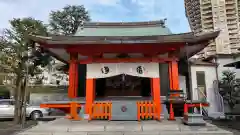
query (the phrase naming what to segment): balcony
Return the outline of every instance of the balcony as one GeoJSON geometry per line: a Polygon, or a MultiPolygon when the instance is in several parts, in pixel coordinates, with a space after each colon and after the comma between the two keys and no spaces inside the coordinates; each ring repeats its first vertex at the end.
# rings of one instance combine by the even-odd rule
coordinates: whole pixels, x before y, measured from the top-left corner
{"type": "Polygon", "coordinates": [[[207,24],[209,25],[204,25],[204,29],[213,29],[213,24],[207,24]]]}
{"type": "Polygon", "coordinates": [[[229,30],[229,35],[232,36],[238,34],[239,30],[237,29],[233,29],[235,30],[229,30]]]}
{"type": "Polygon", "coordinates": [[[212,9],[212,5],[205,5],[207,6],[202,6],[202,10],[204,11],[205,10],[211,10],[212,9]]]}
{"type": "Polygon", "coordinates": [[[226,5],[230,5],[237,4],[232,0],[226,0],[225,3],[226,5]]]}
{"type": "Polygon", "coordinates": [[[214,46],[215,47],[211,46],[213,47],[207,46],[206,48],[207,52],[215,52],[216,51],[216,47],[214,46]]]}
{"type": "Polygon", "coordinates": [[[234,4],[233,6],[229,5],[228,5],[225,6],[226,10],[236,9],[235,8],[234,4]]]}
{"type": "Polygon", "coordinates": [[[234,21],[227,21],[228,24],[236,24],[237,22],[237,20],[232,20],[234,21]]]}
{"type": "Polygon", "coordinates": [[[202,16],[202,20],[211,20],[209,19],[213,20],[213,17],[211,16],[202,16]]]}
{"type": "Polygon", "coordinates": [[[238,44],[240,42],[238,41],[230,41],[230,44],[238,44]]]}
{"type": "Polygon", "coordinates": [[[211,19],[207,19],[209,20],[203,20],[201,21],[205,24],[212,24],[213,22],[213,20],[211,19]]]}
{"type": "Polygon", "coordinates": [[[228,29],[229,33],[233,33],[231,32],[232,30],[234,34],[235,32],[233,31],[237,29],[237,27],[233,27],[229,28],[228,26],[228,29]]]}
{"type": "Polygon", "coordinates": [[[235,10],[228,11],[227,9],[226,14],[229,15],[236,15],[236,14],[235,10]]]}
{"type": "Polygon", "coordinates": [[[227,20],[236,20],[237,19],[237,15],[227,15],[226,19],[227,17],[227,20]]]}
{"type": "Polygon", "coordinates": [[[211,13],[212,15],[212,9],[208,9],[210,10],[202,10],[202,14],[210,14],[211,13]]]}
{"type": "Polygon", "coordinates": [[[202,5],[211,5],[211,0],[203,0],[202,3],[202,5]]]}
{"type": "Polygon", "coordinates": [[[215,42],[212,42],[207,46],[211,47],[215,47],[216,46],[215,42]]]}
{"type": "Polygon", "coordinates": [[[212,11],[202,11],[202,15],[205,16],[210,16],[208,15],[212,16],[212,11]]]}
{"type": "Polygon", "coordinates": [[[230,25],[229,21],[227,24],[228,28],[237,28],[237,23],[231,23],[230,25]]]}

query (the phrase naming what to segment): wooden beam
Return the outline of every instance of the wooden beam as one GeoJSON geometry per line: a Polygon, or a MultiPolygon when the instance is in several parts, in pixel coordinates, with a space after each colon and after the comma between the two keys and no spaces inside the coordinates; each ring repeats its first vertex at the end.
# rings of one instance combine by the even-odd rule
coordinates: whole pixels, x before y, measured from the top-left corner
{"type": "Polygon", "coordinates": [[[65,49],[69,52],[71,52],[80,53],[81,55],[90,56],[97,55],[101,53],[136,53],[155,54],[159,54],[171,51],[178,50],[186,44],[177,43],[173,44],[167,43],[169,44],[158,45],[160,44],[139,44],[141,45],[136,44],[131,45],[127,44],[115,45],[110,44],[104,45],[84,45],[74,46],[70,46],[65,49]]]}
{"type": "Polygon", "coordinates": [[[120,62],[128,63],[143,62],[151,62],[164,63],[169,62],[174,60],[175,61],[178,59],[174,58],[156,58],[158,57],[151,58],[153,57],[149,58],[93,58],[91,57],[85,60],[80,60],[79,63],[82,64],[98,63],[122,63],[120,62]]]}

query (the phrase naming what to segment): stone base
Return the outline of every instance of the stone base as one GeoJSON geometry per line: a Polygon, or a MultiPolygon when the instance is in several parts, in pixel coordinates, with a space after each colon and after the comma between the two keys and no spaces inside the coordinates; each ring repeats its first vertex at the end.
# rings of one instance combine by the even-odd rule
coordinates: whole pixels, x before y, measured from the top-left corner
{"type": "Polygon", "coordinates": [[[190,114],[185,115],[183,121],[183,123],[188,125],[191,126],[202,126],[206,125],[206,123],[203,119],[203,116],[200,114],[194,114],[188,113],[190,114]]]}
{"type": "Polygon", "coordinates": [[[84,121],[72,121],[65,119],[57,119],[57,120],[43,124],[38,125],[32,128],[20,133],[15,135],[207,135],[233,135],[233,133],[226,131],[215,126],[211,124],[207,123],[206,126],[187,126],[182,124],[180,118],[175,121],[145,121],[141,122],[131,121],[90,121],[92,122],[84,121]]]}

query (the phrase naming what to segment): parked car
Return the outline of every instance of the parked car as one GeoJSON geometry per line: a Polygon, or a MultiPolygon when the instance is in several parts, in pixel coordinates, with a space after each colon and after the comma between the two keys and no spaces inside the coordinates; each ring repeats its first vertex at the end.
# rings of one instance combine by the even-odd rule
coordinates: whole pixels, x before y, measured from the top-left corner
{"type": "MultiPolygon", "coordinates": [[[[49,116],[51,114],[51,110],[49,109],[44,108],[40,108],[40,106],[28,105],[27,103],[26,112],[26,117],[32,119],[32,120],[36,120],[40,118],[42,118],[46,116],[49,116]]],[[[0,99],[0,118],[14,118],[14,106],[15,102],[14,99],[0,99]]]]}

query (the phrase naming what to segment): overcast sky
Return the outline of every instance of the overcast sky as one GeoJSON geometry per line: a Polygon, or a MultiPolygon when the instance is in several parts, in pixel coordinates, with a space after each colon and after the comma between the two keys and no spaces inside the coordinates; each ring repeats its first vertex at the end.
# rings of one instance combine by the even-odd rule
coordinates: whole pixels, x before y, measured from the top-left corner
{"type": "Polygon", "coordinates": [[[0,29],[9,27],[8,20],[19,17],[32,17],[44,21],[46,24],[48,21],[48,16],[51,10],[55,10],[63,8],[66,4],[71,5],[77,4],[80,5],[84,5],[87,10],[89,11],[92,21],[103,21],[101,22],[107,21],[114,22],[118,21],[122,22],[137,21],[144,21],[157,20],[167,18],[167,25],[171,30],[172,32],[176,33],[189,32],[190,30],[185,13],[184,4],[184,0],[0,0],[0,29]]]}

